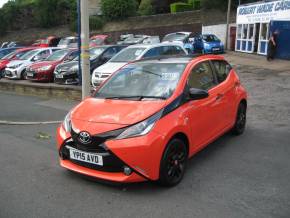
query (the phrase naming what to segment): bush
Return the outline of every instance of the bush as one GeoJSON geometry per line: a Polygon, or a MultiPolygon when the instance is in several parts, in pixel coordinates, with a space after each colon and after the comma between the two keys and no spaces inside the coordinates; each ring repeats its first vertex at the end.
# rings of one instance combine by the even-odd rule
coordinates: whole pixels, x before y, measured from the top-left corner
{"type": "Polygon", "coordinates": [[[136,14],[137,6],[137,1],[135,0],[101,0],[101,9],[104,17],[109,20],[115,20],[120,19],[135,15],[136,14]]]}
{"type": "Polygon", "coordinates": [[[7,30],[7,26],[5,18],[3,14],[3,10],[1,8],[0,10],[0,36],[1,36],[5,35],[7,30]]]}
{"type": "Polygon", "coordinates": [[[192,5],[193,9],[195,10],[199,10],[201,7],[201,0],[188,0],[188,4],[192,5]]]}
{"type": "Polygon", "coordinates": [[[103,25],[104,27],[104,23],[103,19],[97,16],[91,16],[89,20],[89,21],[90,30],[97,30],[102,29],[103,25]]]}
{"type": "Polygon", "coordinates": [[[181,2],[176,2],[178,3],[174,3],[170,5],[171,14],[172,13],[174,13],[187,11],[191,11],[193,10],[193,6],[189,4],[181,2]]]}
{"type": "Polygon", "coordinates": [[[139,6],[138,14],[141,15],[150,15],[154,14],[154,10],[152,4],[152,0],[142,0],[139,6]]]}

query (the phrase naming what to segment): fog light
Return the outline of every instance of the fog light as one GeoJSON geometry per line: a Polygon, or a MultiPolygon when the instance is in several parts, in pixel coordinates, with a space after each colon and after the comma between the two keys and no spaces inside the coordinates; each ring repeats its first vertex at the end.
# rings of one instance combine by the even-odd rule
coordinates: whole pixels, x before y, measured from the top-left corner
{"type": "Polygon", "coordinates": [[[132,171],[128,166],[124,166],[124,174],[128,176],[132,173],[132,171]]]}

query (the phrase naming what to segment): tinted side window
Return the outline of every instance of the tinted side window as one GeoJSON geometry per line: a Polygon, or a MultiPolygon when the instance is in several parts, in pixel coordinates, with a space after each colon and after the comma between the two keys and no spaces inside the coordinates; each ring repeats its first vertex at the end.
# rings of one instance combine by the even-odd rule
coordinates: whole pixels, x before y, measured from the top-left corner
{"type": "Polygon", "coordinates": [[[206,61],[199,64],[195,67],[193,69],[189,76],[188,80],[188,84],[189,88],[196,88],[205,90],[209,90],[211,88],[216,85],[212,70],[210,65],[209,62],[206,61]]]}
{"type": "Polygon", "coordinates": [[[165,46],[161,48],[161,55],[172,55],[185,54],[183,50],[182,51],[181,47],[175,46],[165,46]]]}
{"type": "Polygon", "coordinates": [[[106,57],[110,57],[114,56],[117,52],[117,49],[114,47],[110,48],[109,48],[104,52],[103,56],[106,57]]]}
{"type": "Polygon", "coordinates": [[[160,51],[158,50],[161,48],[157,47],[155,48],[153,48],[148,51],[144,54],[143,58],[146,58],[158,56],[160,55],[160,51]]]}
{"type": "Polygon", "coordinates": [[[215,61],[212,61],[213,64],[216,70],[217,78],[220,83],[224,81],[227,77],[232,68],[226,61],[213,60],[215,61]]]}

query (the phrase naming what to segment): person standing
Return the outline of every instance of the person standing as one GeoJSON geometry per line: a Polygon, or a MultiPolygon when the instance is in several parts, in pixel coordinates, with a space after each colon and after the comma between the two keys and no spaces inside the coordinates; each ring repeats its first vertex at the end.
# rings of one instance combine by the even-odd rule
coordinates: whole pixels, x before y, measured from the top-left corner
{"type": "Polygon", "coordinates": [[[269,40],[268,45],[267,60],[269,61],[274,59],[276,51],[277,46],[277,42],[278,32],[277,30],[272,34],[271,35],[271,36],[269,40]]]}

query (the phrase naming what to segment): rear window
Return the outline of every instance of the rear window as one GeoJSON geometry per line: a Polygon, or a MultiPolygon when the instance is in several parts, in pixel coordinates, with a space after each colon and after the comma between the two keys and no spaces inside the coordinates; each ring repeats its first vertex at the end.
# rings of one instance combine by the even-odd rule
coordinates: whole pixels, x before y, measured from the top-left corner
{"type": "Polygon", "coordinates": [[[232,68],[230,64],[229,65],[226,61],[220,60],[216,60],[212,61],[212,62],[214,66],[216,71],[217,77],[219,83],[223,82],[225,79],[226,81],[226,79],[232,68]]]}

